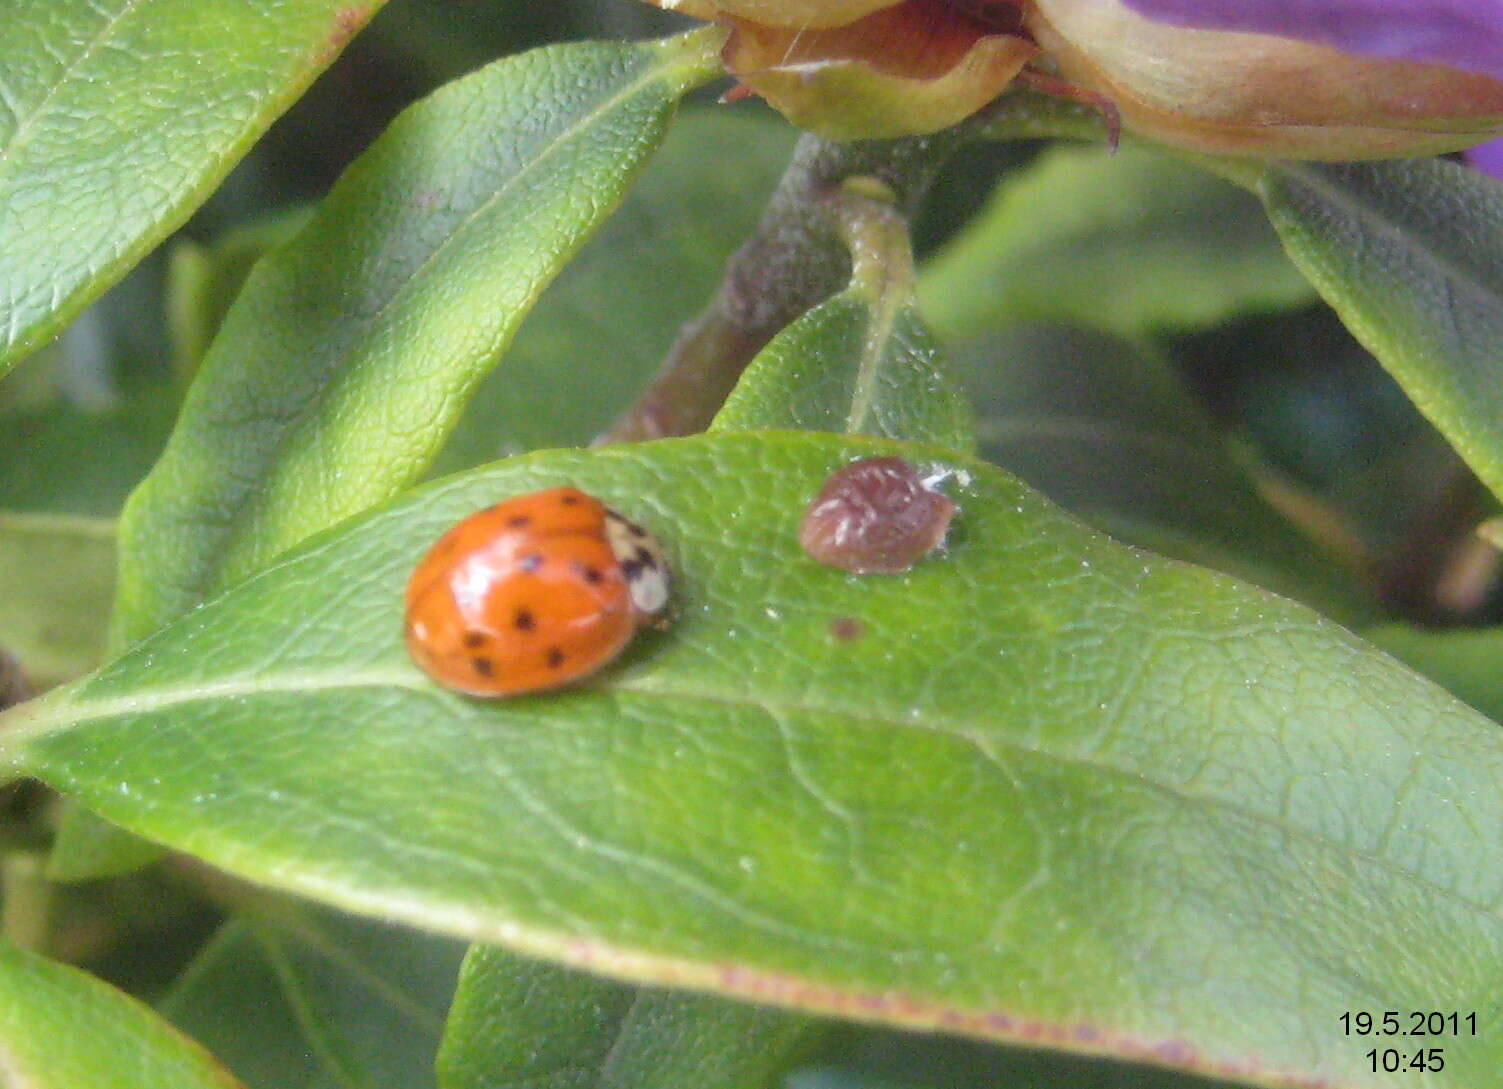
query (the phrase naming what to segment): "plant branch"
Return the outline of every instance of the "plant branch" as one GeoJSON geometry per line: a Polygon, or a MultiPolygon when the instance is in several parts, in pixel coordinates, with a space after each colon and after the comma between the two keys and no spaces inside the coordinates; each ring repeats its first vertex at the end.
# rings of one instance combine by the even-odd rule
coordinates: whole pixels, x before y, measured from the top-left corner
{"type": "Polygon", "coordinates": [[[828,196],[851,176],[870,176],[892,191],[897,211],[906,217],[918,206],[942,164],[963,140],[954,130],[933,136],[837,145],[808,134],[799,141],[789,166],[749,241],[731,258],[722,284],[708,309],[683,330],[660,371],[634,405],[599,442],[634,441],[696,432],[708,425],[751,360],[786,325],[848,284],[851,274],[851,254],[828,210],[828,196]]]}

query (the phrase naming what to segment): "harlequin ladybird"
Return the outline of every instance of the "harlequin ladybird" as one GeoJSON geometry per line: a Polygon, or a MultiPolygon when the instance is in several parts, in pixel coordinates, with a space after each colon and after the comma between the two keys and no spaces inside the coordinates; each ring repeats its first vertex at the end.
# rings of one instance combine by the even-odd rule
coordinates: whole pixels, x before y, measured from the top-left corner
{"type": "Polygon", "coordinates": [[[897,457],[855,459],[831,475],[806,511],[798,536],[805,553],[822,563],[857,573],[902,573],[943,541],[956,506],[948,497],[930,488],[910,463],[897,457]]]}
{"type": "Polygon", "coordinates": [[[630,640],[637,628],[664,609],[668,599],[668,570],[662,549],[650,534],[578,488],[560,487],[517,496],[466,518],[437,541],[412,574],[406,590],[406,643],[419,667],[444,686],[472,695],[502,696],[554,688],[586,676],[612,660],[630,640]]]}

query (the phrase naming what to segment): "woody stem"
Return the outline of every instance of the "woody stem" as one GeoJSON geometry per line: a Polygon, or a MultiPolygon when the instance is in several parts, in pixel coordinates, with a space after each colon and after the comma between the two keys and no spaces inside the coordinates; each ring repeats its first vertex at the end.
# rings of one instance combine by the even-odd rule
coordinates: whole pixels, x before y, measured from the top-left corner
{"type": "Polygon", "coordinates": [[[845,179],[862,175],[877,179],[892,191],[897,211],[906,218],[915,210],[944,161],[962,142],[959,133],[950,132],[889,141],[836,144],[808,134],[799,141],[790,163],[753,234],[729,262],[723,282],[707,309],[683,329],[659,372],[633,406],[599,442],[622,442],[693,433],[707,426],[755,355],[783,327],[845,286],[851,278],[851,254],[828,210],[828,197],[845,179]]]}

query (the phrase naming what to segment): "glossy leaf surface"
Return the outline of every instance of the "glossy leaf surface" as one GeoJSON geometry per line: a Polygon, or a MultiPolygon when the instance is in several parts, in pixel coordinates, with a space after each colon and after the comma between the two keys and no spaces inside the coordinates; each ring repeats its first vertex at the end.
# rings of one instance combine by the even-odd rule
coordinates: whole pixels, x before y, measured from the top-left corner
{"type": "Polygon", "coordinates": [[[209,19],[200,0],[0,0],[0,225],[0,372],[55,332],[184,220],[277,115],[336,57],[344,44],[380,5],[379,0],[258,0],[216,5],[209,19]]]}
{"type": "Polygon", "coordinates": [[[446,87],[405,112],[347,172],[299,237],[253,271],[208,353],[165,455],[127,507],[121,530],[121,583],[114,628],[122,642],[141,636],[313,532],[392,495],[423,472],[473,389],[554,273],[610,210],[661,137],[680,95],[714,73],[713,38],[702,33],[660,44],[559,46],[500,61],[446,87]]]}
{"type": "Polygon", "coordinates": [[[235,1089],[237,1082],[202,1049],[137,1002],[87,974],[0,943],[0,1082],[12,1089],[235,1089]]]}
{"type": "MultiPolygon", "coordinates": [[[[757,1001],[1137,1058],[1263,1084],[1383,1087],[1336,1018],[1383,995],[1402,1008],[1489,1008],[1499,970],[1503,740],[1494,724],[1307,609],[1221,576],[1125,548],[1090,532],[996,469],[931,448],[814,434],[720,434],[656,444],[532,455],[445,481],[321,537],[136,647],[103,671],[0,718],[0,755],[128,827],[257,881],[631,979],[725,991],[757,1001]],[[400,638],[401,589],[416,558],[456,519],[505,495],[567,482],[600,495],[662,538],[677,571],[674,629],[641,636],[620,661],[576,690],[488,704],[439,690],[408,661],[400,638]],[[904,576],[858,578],[808,562],[795,541],[801,509],[831,470],[859,455],[898,453],[952,474],[959,509],[946,554],[904,576]]],[[[1496,1034],[1455,1040],[1431,1086],[1474,1089],[1503,1064],[1496,1034]]]]}

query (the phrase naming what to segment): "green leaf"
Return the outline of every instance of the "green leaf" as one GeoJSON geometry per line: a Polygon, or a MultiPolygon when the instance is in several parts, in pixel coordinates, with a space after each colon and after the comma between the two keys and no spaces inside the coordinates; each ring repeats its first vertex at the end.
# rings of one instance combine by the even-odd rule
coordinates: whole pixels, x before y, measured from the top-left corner
{"type": "Polygon", "coordinates": [[[161,461],[127,506],[121,529],[121,577],[114,628],[122,643],[147,633],[312,533],[396,493],[424,472],[476,382],[492,364],[550,277],[612,208],[662,135],[680,95],[716,72],[716,30],[657,44],[568,44],[501,61],[441,90],[409,110],[350,168],[298,239],[258,265],[227,317],[188,397],[182,419],[161,461]]]}
{"type": "Polygon", "coordinates": [[[434,1085],[433,1062],[459,962],[460,947],[425,934],[300,905],[233,919],[210,942],[160,1006],[170,1020],[209,1048],[252,1089],[321,1089],[332,1086],[360,1086],[369,1089],[413,1089],[434,1085]]]}
{"type": "Polygon", "coordinates": [[[171,337],[174,369],[181,375],[193,375],[255,263],[272,250],[291,240],[306,226],[312,214],[312,208],[297,207],[259,222],[231,230],[208,245],[184,238],[172,244],[167,272],[166,301],[171,337]]]}
{"type": "Polygon", "coordinates": [[[19,658],[35,685],[49,687],[85,673],[103,661],[115,562],[114,523],[106,520],[0,511],[0,645],[19,658]]]}
{"type": "Polygon", "coordinates": [[[1389,624],[1363,630],[1364,637],[1444,687],[1454,695],[1499,723],[1503,723],[1503,678],[1498,664],[1503,661],[1503,632],[1496,628],[1441,630],[1424,630],[1396,624],[1389,624]]]}
{"type": "Polygon", "coordinates": [[[621,206],[547,289],[507,350],[505,364],[486,377],[434,467],[437,472],[459,471],[524,450],[587,444],[624,411],[661,362],[686,322],[703,309],[719,285],[725,264],[753,228],[791,152],[795,130],[779,121],[717,108],[684,109],[660,149],[621,206]]]}
{"type": "MultiPolygon", "coordinates": [[[[723,433],[675,441],[531,455],[438,483],[319,538],[135,647],[98,674],[0,715],[0,761],[78,797],[113,821],[260,883],[635,980],[714,990],[775,1004],[1133,1058],[1256,1082],[1386,1089],[1336,1020],[1343,1009],[1492,1009],[1502,945],[1503,736],[1494,724],[1308,609],[1217,574],[1122,547],[1091,532],[997,469],[935,448],[811,433],[723,433]],[[416,558],[458,518],[503,496],[567,482],[595,493],[658,534],[676,563],[675,627],[641,635],[619,662],[572,691],[487,703],[438,689],[409,662],[402,641],[402,591],[416,558]],[[862,578],[812,563],[796,544],[800,513],[830,471],[855,457],[898,453],[952,475],[958,511],[946,554],[902,576],[862,578]],[[843,617],[861,622],[855,639],[830,630],[843,617]]],[[[1449,1040],[1435,1089],[1476,1089],[1503,1067],[1503,1036],[1449,1040]]]]}
{"type": "Polygon", "coordinates": [[[179,398],[176,380],[163,362],[167,349],[165,324],[161,319],[162,261],[146,260],[71,323],[51,344],[28,357],[23,365],[0,381],[0,509],[115,518],[129,491],[141,481],[160,452],[173,423],[179,398]]]}
{"type": "Polygon", "coordinates": [[[1291,256],[1360,340],[1383,364],[1495,495],[1503,496],[1503,260],[1503,182],[1453,163],[1426,159],[1363,164],[1276,164],[1264,170],[1258,188],[1291,256]]]}
{"type": "Polygon", "coordinates": [[[774,338],[749,366],[711,427],[715,430],[816,430],[927,442],[969,452],[976,447],[970,410],[942,369],[938,349],[919,315],[913,294],[913,259],[907,221],[892,205],[890,193],[870,179],[857,178],[829,198],[829,210],[851,252],[852,276],[849,288],[804,315],[774,338]]]}
{"type": "Polygon", "coordinates": [[[1257,491],[1247,460],[1237,456],[1161,355],[1151,348],[1088,330],[1052,325],[1022,325],[951,347],[978,415],[983,456],[1014,473],[1090,523],[1130,543],[1227,572],[1306,601],[1347,622],[1371,617],[1372,605],[1354,581],[1294,529],[1257,491]]]}
{"type": "Polygon", "coordinates": [[[87,974],[0,943],[0,1078],[13,1089],[229,1089],[238,1085],[206,1052],[133,1000],[87,974]]]}
{"type": "Polygon", "coordinates": [[[910,297],[875,299],[862,287],[852,287],[804,315],[770,342],[749,367],[714,422],[714,430],[798,429],[869,435],[928,442],[964,452],[976,448],[972,412],[941,367],[940,352],[910,297]]]}
{"type": "Polygon", "coordinates": [[[942,339],[973,336],[1013,321],[1063,321],[1128,336],[1210,325],[1245,312],[1298,305],[1311,298],[1310,286],[1280,251],[1278,240],[1250,197],[1235,186],[1159,154],[1125,147],[1114,157],[1098,149],[1059,148],[1001,185],[986,212],[927,263],[919,288],[924,312],[942,339]]]}
{"type": "Polygon", "coordinates": [[[48,858],[46,872],[49,880],[62,883],[86,881],[127,874],[158,861],[164,853],[159,846],[127,832],[110,823],[72,799],[65,799],[60,809],[55,837],[48,858]]]}
{"type": "Polygon", "coordinates": [[[532,961],[495,948],[475,946],[467,956],[438,1062],[441,1089],[493,1089],[545,1086],[555,1089],[764,1089],[769,1086],[806,1050],[812,1035],[809,1019],[789,1012],[752,1007],[709,996],[634,987],[532,961]]]}
{"type": "Polygon", "coordinates": [[[131,488],[141,481],[160,452],[171,427],[174,397],[158,386],[157,392],[132,393],[99,410],[57,405],[45,411],[24,413],[0,422],[8,433],[6,442],[0,444],[0,508],[28,512],[43,512],[114,520],[131,488]]]}
{"type": "Polygon", "coordinates": [[[1205,1080],[1197,1076],[1097,1058],[999,1046],[938,1034],[925,1035],[856,1027],[812,1063],[788,1078],[784,1089],[956,1089],[959,1085],[971,1089],[1229,1089],[1231,1083],[1205,1080]]]}
{"type": "Polygon", "coordinates": [[[0,0],[0,71],[6,74],[0,101],[0,284],[0,372],[57,331],[184,220],[277,115],[298,96],[380,4],[378,0],[255,0],[218,7],[208,19],[199,0],[0,0]]]}

